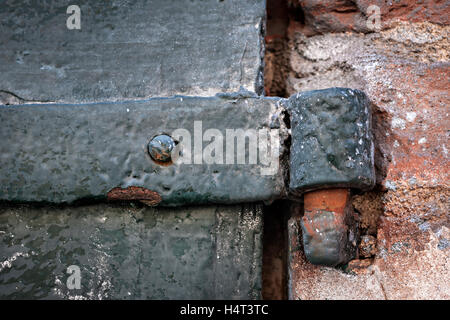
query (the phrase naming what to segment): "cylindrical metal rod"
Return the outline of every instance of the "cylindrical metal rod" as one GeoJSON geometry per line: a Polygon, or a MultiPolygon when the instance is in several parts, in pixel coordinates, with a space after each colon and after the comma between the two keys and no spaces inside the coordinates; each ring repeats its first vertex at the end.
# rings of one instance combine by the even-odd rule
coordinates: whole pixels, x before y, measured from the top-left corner
{"type": "Polygon", "coordinates": [[[304,215],[301,221],[303,239],[304,251],[307,258],[311,263],[332,266],[342,265],[355,257],[357,245],[357,218],[351,203],[351,194],[349,189],[341,188],[327,189],[304,193],[304,215]]]}

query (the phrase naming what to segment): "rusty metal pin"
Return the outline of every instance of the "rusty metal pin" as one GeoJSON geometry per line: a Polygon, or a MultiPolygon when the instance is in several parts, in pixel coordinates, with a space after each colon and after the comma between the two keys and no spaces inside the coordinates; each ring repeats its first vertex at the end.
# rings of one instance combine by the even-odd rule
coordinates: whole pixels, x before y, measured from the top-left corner
{"type": "Polygon", "coordinates": [[[156,162],[169,163],[172,161],[171,154],[176,145],[174,140],[170,136],[163,134],[156,136],[152,138],[148,145],[148,151],[152,159],[156,161],[156,162]]]}
{"type": "Polygon", "coordinates": [[[309,192],[304,194],[304,205],[305,211],[301,223],[305,256],[311,263],[330,266],[335,266],[347,263],[351,259],[355,258],[356,253],[357,223],[357,219],[351,204],[350,190],[345,188],[337,188],[333,189],[326,189],[309,192]]]}

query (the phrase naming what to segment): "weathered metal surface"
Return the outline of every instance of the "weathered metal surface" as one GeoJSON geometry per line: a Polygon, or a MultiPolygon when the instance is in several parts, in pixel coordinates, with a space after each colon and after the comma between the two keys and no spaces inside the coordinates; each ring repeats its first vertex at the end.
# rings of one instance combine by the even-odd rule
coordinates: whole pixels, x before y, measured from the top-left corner
{"type": "Polygon", "coordinates": [[[371,119],[370,102],[364,93],[358,90],[343,88],[331,88],[322,90],[308,91],[291,96],[288,102],[288,109],[291,114],[292,145],[290,151],[290,190],[297,194],[316,189],[321,189],[329,187],[345,187],[366,190],[371,189],[375,183],[374,158],[374,148],[371,130],[371,119]]]}
{"type": "Polygon", "coordinates": [[[12,93],[13,100],[28,101],[78,103],[100,101],[112,101],[159,96],[171,96],[176,94],[210,96],[216,93],[238,91],[241,87],[262,94],[262,73],[264,44],[262,32],[265,18],[265,0],[137,0],[132,2],[103,0],[99,1],[77,0],[75,4],[61,0],[34,1],[10,0],[1,2],[0,11],[1,30],[0,35],[0,92],[12,93]],[[66,11],[71,3],[80,7],[80,30],[69,30],[65,24],[70,15],[66,11]]]}
{"type": "Polygon", "coordinates": [[[262,232],[262,211],[259,205],[242,205],[211,207],[153,208],[131,204],[120,206],[102,204],[72,207],[48,207],[16,206],[0,207],[0,299],[259,299],[261,290],[262,232]],[[78,266],[80,270],[80,289],[68,289],[67,282],[69,275],[66,271],[70,265],[78,266]]]}
{"type": "Polygon", "coordinates": [[[350,193],[348,189],[329,189],[309,192],[304,195],[304,214],[300,221],[302,231],[303,245],[305,255],[309,262],[320,265],[335,266],[345,264],[356,256],[357,249],[358,229],[357,218],[352,206],[351,201],[350,193]]]}
{"type": "Polygon", "coordinates": [[[70,202],[84,198],[146,200],[151,204],[170,205],[270,201],[287,196],[284,175],[290,174],[289,190],[295,197],[306,191],[335,187],[370,189],[375,183],[369,102],[362,91],[338,88],[296,94],[288,99],[258,97],[245,92],[219,95],[211,98],[191,97],[154,98],[138,101],[73,105],[55,104],[0,106],[0,120],[3,125],[0,129],[0,199],[14,201],[70,202]],[[176,140],[177,147],[167,148],[177,152],[169,156],[188,154],[189,164],[182,161],[160,161],[157,149],[151,146],[158,135],[169,135],[182,129],[189,133],[187,141],[176,140]],[[285,108],[289,109],[292,128],[289,168],[284,167],[288,135],[286,127],[285,108]],[[247,130],[257,132],[267,130],[266,140],[243,139],[247,130]],[[142,188],[153,194],[149,198],[133,197],[132,187],[142,188]],[[239,163],[239,151],[242,146],[245,158],[239,163]],[[252,163],[250,158],[254,150],[258,160],[252,163]],[[223,154],[211,162],[210,154],[223,154]],[[221,145],[212,152],[206,147],[221,145]],[[214,135],[206,135],[207,129],[213,129],[214,135]],[[263,170],[274,168],[273,173],[267,174],[263,170]],[[232,130],[236,136],[228,136],[228,130],[232,130]],[[211,137],[220,132],[220,140],[211,137]],[[269,133],[275,133],[273,141],[269,133]],[[240,139],[245,143],[239,146],[240,139]]]}
{"type": "Polygon", "coordinates": [[[290,151],[290,192],[295,195],[305,194],[304,198],[305,210],[301,222],[304,253],[310,263],[331,266],[341,265],[355,257],[357,246],[357,222],[350,201],[348,188],[367,190],[375,186],[374,149],[371,130],[371,117],[370,102],[363,92],[346,88],[331,88],[300,93],[292,96],[288,101],[288,109],[291,115],[292,145],[290,151]],[[344,189],[325,190],[338,187],[344,189]]]}
{"type": "MultiPolygon", "coordinates": [[[[267,201],[282,197],[284,193],[283,168],[278,163],[278,155],[283,153],[283,139],[282,120],[278,118],[280,110],[278,106],[279,99],[244,97],[240,94],[208,98],[190,97],[156,98],[140,101],[75,105],[61,104],[44,104],[9,106],[0,106],[0,199],[14,201],[68,202],[86,198],[105,199],[111,191],[133,187],[143,188],[152,193],[151,200],[161,197],[160,205],[177,205],[211,203],[229,203],[267,201]],[[184,151],[191,151],[191,164],[176,162],[164,167],[153,161],[148,152],[148,144],[151,138],[159,134],[170,134],[177,129],[186,129],[191,136],[191,141],[180,141],[184,151]],[[227,129],[276,131],[277,135],[274,141],[267,134],[267,142],[276,142],[275,146],[276,156],[272,163],[262,163],[258,153],[258,163],[251,164],[249,159],[250,149],[260,147],[253,145],[245,147],[245,164],[240,164],[237,159],[238,140],[244,136],[237,131],[238,139],[227,137],[227,129]],[[207,163],[202,155],[211,141],[202,135],[209,127],[218,130],[223,136],[223,163],[207,163]],[[276,169],[272,174],[264,175],[263,169],[272,166],[276,169]],[[226,160],[229,154],[233,155],[230,163],[226,160]],[[232,147],[228,151],[228,142],[232,147]]],[[[119,199],[126,199],[126,191],[122,190],[119,199]]],[[[133,192],[129,189],[129,199],[133,199],[133,192]]],[[[267,154],[272,154],[269,147],[267,154]]]]}
{"type": "MultiPolygon", "coordinates": [[[[168,133],[175,128],[186,128],[192,132],[193,121],[202,121],[204,128],[262,128],[275,127],[271,112],[275,102],[268,99],[245,99],[246,94],[233,94],[225,98],[175,98],[128,102],[123,101],[178,95],[212,96],[216,93],[235,92],[242,89],[262,94],[264,0],[199,0],[77,1],[6,1],[0,5],[0,104],[38,103],[33,105],[12,107],[0,106],[0,200],[67,202],[85,198],[107,198],[111,200],[138,200],[151,205],[246,201],[276,198],[283,192],[282,175],[260,176],[260,166],[236,165],[159,166],[148,155],[148,142],[155,134],[168,133]],[[67,9],[70,3],[81,7],[81,30],[66,29],[67,9]],[[51,105],[37,104],[43,102],[55,102],[51,105]]],[[[127,205],[103,204],[76,206],[21,206],[7,202],[0,210],[0,299],[54,299],[167,299],[254,299],[260,297],[262,215],[258,205],[235,205],[223,207],[144,208],[134,202],[127,205]],[[69,290],[67,269],[71,264],[81,268],[81,289],[69,290]]]]}

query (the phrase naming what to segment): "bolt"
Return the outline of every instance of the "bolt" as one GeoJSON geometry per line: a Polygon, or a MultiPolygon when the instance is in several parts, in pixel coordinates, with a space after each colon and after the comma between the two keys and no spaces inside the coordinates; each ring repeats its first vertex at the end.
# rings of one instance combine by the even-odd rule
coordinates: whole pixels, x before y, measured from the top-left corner
{"type": "Polygon", "coordinates": [[[162,164],[167,164],[172,161],[171,157],[171,153],[175,146],[175,141],[170,136],[163,134],[156,136],[152,138],[148,145],[148,151],[151,157],[154,161],[164,163],[162,164]]]}

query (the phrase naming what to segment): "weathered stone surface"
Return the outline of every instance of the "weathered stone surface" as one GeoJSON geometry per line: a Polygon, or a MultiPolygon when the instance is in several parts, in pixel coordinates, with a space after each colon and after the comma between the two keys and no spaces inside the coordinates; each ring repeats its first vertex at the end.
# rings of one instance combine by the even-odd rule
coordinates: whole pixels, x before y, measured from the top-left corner
{"type": "MultiPolygon", "coordinates": [[[[423,250],[418,250],[410,244],[397,243],[389,253],[383,251],[374,259],[352,260],[346,268],[340,269],[314,265],[308,262],[305,256],[301,241],[301,231],[300,224],[301,216],[298,211],[288,222],[290,247],[289,256],[289,299],[311,300],[322,299],[330,300],[335,299],[369,300],[378,299],[450,299],[450,286],[448,285],[450,262],[448,251],[442,239],[448,239],[450,229],[442,226],[436,233],[430,232],[428,240],[419,239],[418,243],[424,244],[423,250]]],[[[379,235],[379,242],[383,243],[393,235],[379,235]]],[[[405,235],[409,231],[405,229],[397,230],[399,235],[405,235]]],[[[418,233],[409,237],[411,241],[418,233]]]]}
{"type": "MultiPolygon", "coordinates": [[[[338,86],[360,89],[367,94],[372,104],[375,144],[376,190],[355,196],[354,205],[361,214],[362,233],[377,237],[377,252],[369,267],[362,268],[357,274],[347,274],[339,270],[314,266],[306,262],[301,250],[291,254],[291,298],[314,299],[350,298],[355,299],[375,298],[386,299],[450,299],[450,285],[444,279],[450,279],[450,263],[448,230],[450,223],[450,204],[448,141],[448,115],[450,76],[448,3],[425,1],[420,4],[416,2],[401,7],[402,1],[392,2],[391,15],[403,15],[408,22],[388,22],[384,31],[368,34],[346,33],[327,33],[336,31],[328,30],[322,35],[308,36],[292,24],[289,30],[289,54],[288,65],[291,71],[286,82],[287,93],[338,86]],[[430,13],[433,2],[436,10],[430,13]]],[[[348,30],[353,29],[349,23],[348,30]]]]}
{"type": "Polygon", "coordinates": [[[412,22],[412,23],[428,21],[429,22],[443,25],[448,24],[448,20],[450,11],[450,5],[448,1],[434,0],[397,0],[393,1],[375,0],[356,0],[357,7],[359,11],[367,16],[367,7],[375,5],[380,8],[382,28],[390,28],[396,20],[412,22]]]}
{"type": "Polygon", "coordinates": [[[297,16],[298,14],[297,20],[291,26],[307,35],[314,35],[329,32],[340,32],[353,30],[356,31],[368,31],[366,25],[365,12],[358,8],[359,1],[348,1],[344,0],[338,1],[314,0],[292,0],[290,1],[291,6],[298,9],[297,16]]]}
{"type": "MultiPolygon", "coordinates": [[[[112,1],[93,1],[81,0],[76,2],[81,11],[81,30],[69,30],[66,26],[66,21],[70,15],[66,13],[69,2],[50,0],[30,3],[26,1],[4,1],[0,7],[0,18],[2,25],[0,36],[0,84],[0,90],[22,101],[43,101],[75,103],[109,100],[140,99],[155,96],[171,96],[176,94],[210,96],[220,92],[235,92],[241,88],[262,94],[262,55],[264,46],[262,35],[265,12],[265,0],[234,0],[228,1],[206,0],[141,0],[131,3],[112,1]]],[[[16,99],[8,98],[11,103],[16,99]]]]}
{"type": "Polygon", "coordinates": [[[260,206],[248,205],[213,207],[189,207],[178,209],[157,209],[139,206],[132,203],[123,206],[101,205],[88,205],[77,207],[34,207],[28,206],[0,207],[0,299],[259,299],[261,294],[262,228],[262,212],[260,206]],[[69,265],[77,265],[81,271],[81,289],[67,289],[66,282],[69,276],[66,272],[69,265]]]}
{"type": "Polygon", "coordinates": [[[377,242],[378,252],[373,265],[369,270],[377,270],[379,281],[383,286],[386,299],[450,299],[450,260],[449,247],[450,232],[448,216],[439,222],[434,223],[433,227],[427,228],[425,224],[419,228],[412,216],[406,219],[392,218],[383,218],[378,231],[377,242]]]}
{"type": "Polygon", "coordinates": [[[355,259],[348,262],[344,269],[347,273],[359,275],[357,274],[364,274],[367,272],[367,268],[369,268],[372,264],[373,263],[372,259],[355,259]]]}
{"type": "Polygon", "coordinates": [[[376,248],[376,238],[372,236],[368,235],[365,235],[361,237],[359,248],[359,253],[361,257],[365,258],[369,258],[373,256],[377,253],[376,248]]]}
{"type": "Polygon", "coordinates": [[[377,232],[378,224],[380,217],[383,213],[384,207],[381,199],[383,195],[378,191],[372,191],[357,195],[354,195],[352,200],[353,206],[359,215],[359,223],[362,234],[376,236],[377,232]]]}
{"type": "Polygon", "coordinates": [[[291,116],[292,146],[290,152],[290,188],[292,192],[299,193],[319,188],[334,187],[342,187],[355,188],[364,190],[371,189],[375,183],[373,144],[371,130],[371,114],[369,101],[362,91],[343,88],[333,88],[299,93],[290,97],[288,107],[291,116]]]}
{"type": "Polygon", "coordinates": [[[297,9],[297,15],[296,20],[292,21],[290,28],[297,30],[308,36],[327,33],[345,32],[350,31],[367,33],[373,31],[372,27],[367,23],[374,13],[373,6],[378,6],[380,17],[380,28],[385,29],[390,27],[397,21],[421,22],[426,21],[438,24],[446,24],[448,21],[448,16],[450,12],[450,5],[447,1],[433,0],[425,0],[421,1],[411,0],[397,0],[393,1],[377,0],[342,0],[338,1],[318,0],[288,0],[291,7],[297,9]]]}

